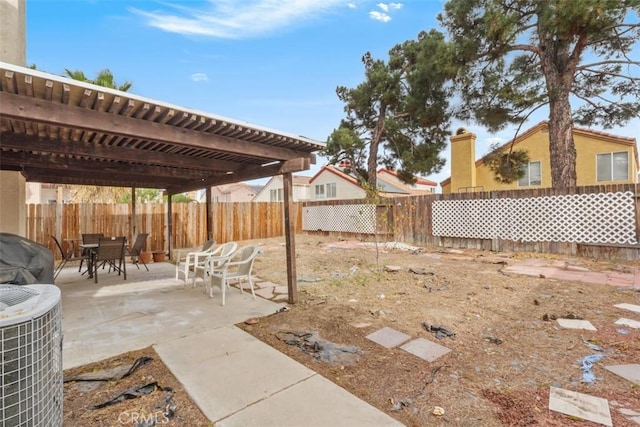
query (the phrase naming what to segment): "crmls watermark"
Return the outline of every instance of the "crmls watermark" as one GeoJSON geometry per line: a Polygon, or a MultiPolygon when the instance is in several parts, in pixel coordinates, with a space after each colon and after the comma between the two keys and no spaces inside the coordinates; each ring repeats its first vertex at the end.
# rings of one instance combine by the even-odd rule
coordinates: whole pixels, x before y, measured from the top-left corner
{"type": "Polygon", "coordinates": [[[168,417],[161,411],[157,411],[152,413],[148,413],[131,411],[126,411],[119,414],[118,422],[123,425],[127,425],[148,424],[152,422],[156,423],[151,425],[165,424],[170,421],[168,417]]]}

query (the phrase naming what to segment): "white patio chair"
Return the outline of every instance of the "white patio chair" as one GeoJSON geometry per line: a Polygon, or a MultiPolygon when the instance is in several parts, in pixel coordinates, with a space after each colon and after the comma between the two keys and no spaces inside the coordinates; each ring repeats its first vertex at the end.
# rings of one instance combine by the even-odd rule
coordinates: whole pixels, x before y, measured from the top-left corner
{"type": "Polygon", "coordinates": [[[242,280],[248,280],[253,298],[256,298],[251,273],[256,256],[261,252],[258,247],[249,245],[239,249],[231,256],[219,262],[217,266],[209,271],[209,277],[208,292],[211,299],[213,296],[213,287],[219,284],[222,294],[222,305],[225,305],[226,288],[229,286],[229,282],[237,279],[241,294],[243,293],[242,284],[242,280]]]}
{"type": "Polygon", "coordinates": [[[178,249],[173,252],[175,258],[176,272],[176,280],[178,280],[181,272],[184,276],[185,285],[188,281],[189,273],[193,268],[195,260],[200,256],[207,254],[215,249],[215,240],[207,240],[203,245],[201,249],[194,250],[193,248],[183,249],[178,249]]]}
{"type": "Polygon", "coordinates": [[[206,272],[213,270],[224,260],[235,252],[238,246],[236,242],[228,242],[223,244],[222,244],[206,254],[196,254],[193,261],[194,274],[192,283],[194,288],[196,285],[196,278],[201,277],[206,286],[206,272]]]}

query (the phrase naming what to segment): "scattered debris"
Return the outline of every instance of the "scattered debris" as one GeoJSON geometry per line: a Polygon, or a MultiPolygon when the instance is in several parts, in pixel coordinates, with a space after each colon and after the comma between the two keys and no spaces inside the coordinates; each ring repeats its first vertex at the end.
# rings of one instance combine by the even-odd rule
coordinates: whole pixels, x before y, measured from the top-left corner
{"type": "Polygon", "coordinates": [[[132,399],[146,395],[151,393],[158,389],[159,390],[170,392],[172,397],[173,393],[173,389],[169,388],[170,387],[165,388],[161,386],[155,381],[138,387],[131,388],[118,395],[113,398],[99,404],[91,406],[92,407],[88,408],[93,410],[98,409],[109,406],[127,400],[132,399]]]}
{"type": "Polygon", "coordinates": [[[408,407],[412,405],[414,401],[410,398],[406,398],[401,400],[395,401],[391,399],[392,406],[393,404],[391,411],[399,411],[403,409],[404,407],[408,407]]]}
{"type": "Polygon", "coordinates": [[[536,299],[534,299],[533,303],[535,304],[533,305],[539,306],[540,304],[540,302],[536,299]]]}
{"type": "Polygon", "coordinates": [[[592,371],[593,364],[605,356],[599,353],[600,354],[595,354],[584,357],[580,362],[580,367],[583,372],[582,378],[581,382],[586,383],[593,383],[596,379],[596,378],[592,371]]]}
{"type": "Polygon", "coordinates": [[[503,343],[503,340],[499,338],[491,337],[484,337],[486,338],[484,339],[493,344],[500,345],[503,343]]]}
{"type": "Polygon", "coordinates": [[[433,288],[425,284],[424,287],[430,292],[437,291],[441,291],[448,290],[448,287],[446,286],[442,286],[437,288],[433,288]]]}
{"type": "Polygon", "coordinates": [[[320,338],[318,332],[314,331],[306,332],[279,331],[275,334],[277,338],[289,345],[296,346],[306,353],[311,355],[317,360],[334,365],[350,365],[356,363],[361,350],[355,346],[340,345],[320,338]]]}
{"type": "Polygon", "coordinates": [[[455,336],[455,332],[443,326],[432,325],[425,321],[423,324],[426,330],[430,332],[434,332],[437,339],[442,339],[447,337],[451,337],[455,336]]]}
{"type": "Polygon", "coordinates": [[[387,272],[397,272],[401,271],[402,267],[393,265],[385,265],[384,267],[384,271],[387,272]]]}
{"type": "Polygon", "coordinates": [[[623,335],[628,335],[630,331],[626,329],[622,328],[618,328],[620,329],[616,329],[617,332],[623,335]]]}
{"type": "Polygon", "coordinates": [[[410,272],[415,274],[418,275],[426,275],[435,276],[435,273],[426,271],[426,269],[422,268],[410,267],[409,270],[410,272]]]}
{"type": "Polygon", "coordinates": [[[309,283],[314,283],[322,281],[322,279],[320,278],[311,279],[305,278],[300,278],[299,277],[298,282],[309,283]]]}
{"type": "Polygon", "coordinates": [[[445,410],[441,407],[437,406],[435,406],[432,412],[434,416],[435,415],[438,416],[442,416],[445,414],[445,410]]]}
{"type": "Polygon", "coordinates": [[[547,314],[545,313],[542,317],[542,321],[547,321],[561,319],[579,320],[583,320],[583,318],[573,313],[567,313],[566,315],[560,316],[559,316],[555,314],[547,314]]]}
{"type": "Polygon", "coordinates": [[[584,344],[592,350],[601,352],[604,350],[599,346],[597,345],[590,342],[591,341],[586,340],[583,338],[582,340],[584,344]]]}
{"type": "Polygon", "coordinates": [[[289,308],[285,306],[283,307],[279,308],[281,309],[276,310],[275,314],[282,313],[288,311],[289,309],[289,308]]]}
{"type": "Polygon", "coordinates": [[[135,360],[131,366],[120,366],[82,374],[73,376],[65,377],[63,382],[78,381],[117,381],[130,375],[140,367],[154,360],[153,358],[146,356],[142,356],[135,360]]]}
{"type": "Polygon", "coordinates": [[[247,319],[244,323],[248,325],[253,325],[259,323],[259,318],[255,317],[254,317],[247,319]]]}

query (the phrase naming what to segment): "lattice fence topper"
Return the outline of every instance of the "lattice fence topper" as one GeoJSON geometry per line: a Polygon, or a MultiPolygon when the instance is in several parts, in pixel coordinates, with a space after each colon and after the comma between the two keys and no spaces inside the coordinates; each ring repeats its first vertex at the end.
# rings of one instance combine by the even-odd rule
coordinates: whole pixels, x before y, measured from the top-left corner
{"type": "Polygon", "coordinates": [[[507,240],[528,242],[543,241],[588,243],[637,244],[636,228],[635,197],[633,192],[580,194],[516,199],[507,198],[501,199],[451,200],[433,202],[432,228],[434,236],[490,239],[499,238],[507,240]]]}
{"type": "Polygon", "coordinates": [[[311,231],[315,231],[319,230],[324,231],[366,233],[371,234],[375,233],[376,227],[376,206],[372,204],[357,204],[355,205],[335,205],[313,206],[303,208],[303,230],[311,231]]]}

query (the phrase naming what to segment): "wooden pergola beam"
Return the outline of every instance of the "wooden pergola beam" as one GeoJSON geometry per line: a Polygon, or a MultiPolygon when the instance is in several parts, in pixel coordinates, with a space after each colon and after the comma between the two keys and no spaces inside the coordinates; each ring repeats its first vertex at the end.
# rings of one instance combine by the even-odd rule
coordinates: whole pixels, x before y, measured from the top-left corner
{"type": "Polygon", "coordinates": [[[6,119],[27,121],[56,126],[63,124],[68,127],[87,131],[104,133],[126,138],[135,138],[181,145],[191,148],[199,148],[240,155],[286,160],[302,157],[309,154],[295,150],[261,144],[256,144],[225,136],[195,131],[188,129],[89,109],[21,96],[0,91],[0,115],[6,119]]]}

